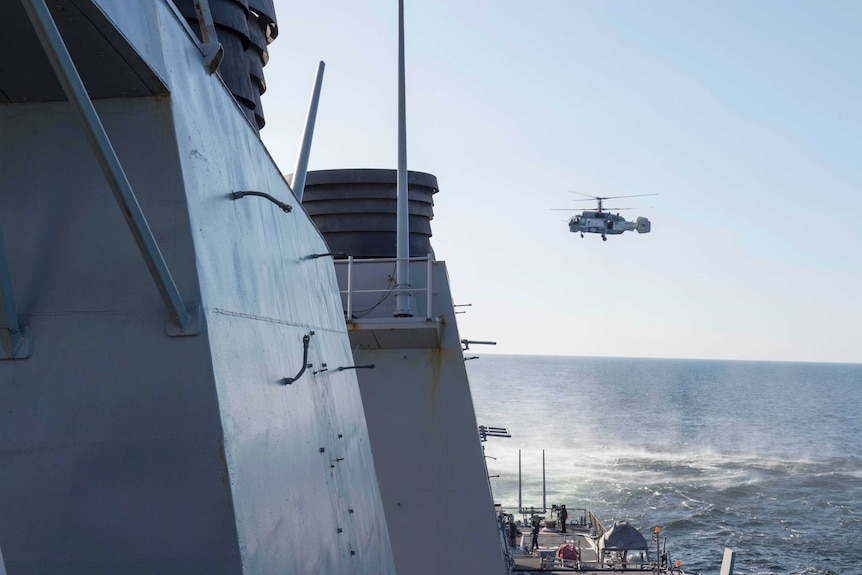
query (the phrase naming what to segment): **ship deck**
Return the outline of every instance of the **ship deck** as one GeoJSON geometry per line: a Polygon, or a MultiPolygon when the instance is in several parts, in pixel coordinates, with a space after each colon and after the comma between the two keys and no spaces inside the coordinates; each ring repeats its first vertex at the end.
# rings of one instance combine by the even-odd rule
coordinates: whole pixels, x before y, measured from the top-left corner
{"type": "Polygon", "coordinates": [[[596,571],[639,572],[650,571],[654,568],[653,564],[642,561],[622,563],[612,554],[606,555],[604,562],[600,563],[596,540],[588,527],[568,526],[567,533],[563,533],[558,529],[548,529],[543,527],[539,534],[538,543],[540,548],[530,552],[531,538],[529,526],[518,527],[523,532],[518,538],[518,546],[509,548],[514,564],[513,571],[518,572],[540,571],[546,573],[592,572],[596,571]],[[577,561],[557,557],[557,550],[564,544],[570,544],[578,551],[579,557],[577,561]]]}

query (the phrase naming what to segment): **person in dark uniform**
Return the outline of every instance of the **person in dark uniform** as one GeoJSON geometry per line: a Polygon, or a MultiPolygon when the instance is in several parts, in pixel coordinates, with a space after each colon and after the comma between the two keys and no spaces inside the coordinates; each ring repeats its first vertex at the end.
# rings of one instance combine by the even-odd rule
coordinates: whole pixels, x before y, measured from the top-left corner
{"type": "Polygon", "coordinates": [[[511,514],[509,514],[507,524],[511,548],[517,546],[517,539],[518,531],[517,526],[514,520],[514,516],[511,514]]]}
{"type": "Polygon", "coordinates": [[[532,521],[532,528],[531,533],[532,535],[531,552],[534,550],[539,548],[538,539],[540,528],[540,523],[538,517],[533,516],[532,521]]]}
{"type": "Polygon", "coordinates": [[[559,514],[559,519],[561,526],[561,532],[566,534],[566,525],[568,514],[565,505],[562,505],[559,514]]]}

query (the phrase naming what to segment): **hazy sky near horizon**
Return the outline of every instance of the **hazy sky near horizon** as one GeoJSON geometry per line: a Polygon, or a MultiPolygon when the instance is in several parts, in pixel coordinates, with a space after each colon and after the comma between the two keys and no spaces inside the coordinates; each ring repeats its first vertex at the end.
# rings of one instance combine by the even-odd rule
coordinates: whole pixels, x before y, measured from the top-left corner
{"type": "MultiPolygon", "coordinates": [[[[498,341],[496,348],[476,348],[483,353],[862,362],[862,6],[862,2],[785,0],[727,1],[477,0],[406,0],[408,167],[438,177],[432,242],[437,258],[447,262],[455,302],[473,304],[458,318],[461,338],[498,341]],[[651,234],[628,233],[607,238],[570,234],[565,220],[572,214],[551,208],[592,208],[567,190],[596,195],[661,194],[612,202],[629,219],[642,215],[653,221],[651,234]]],[[[293,171],[317,62],[327,62],[309,169],[396,168],[397,0],[360,0],[321,2],[275,0],[280,30],[265,71],[268,88],[263,100],[267,124],[261,135],[285,173],[293,171]]]]}

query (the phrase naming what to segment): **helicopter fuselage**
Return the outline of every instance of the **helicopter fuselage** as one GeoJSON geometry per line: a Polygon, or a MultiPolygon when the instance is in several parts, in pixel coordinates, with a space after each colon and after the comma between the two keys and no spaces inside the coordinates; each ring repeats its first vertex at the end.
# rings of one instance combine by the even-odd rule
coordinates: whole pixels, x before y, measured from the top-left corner
{"type": "Polygon", "coordinates": [[[636,221],[628,221],[620,215],[602,211],[586,211],[569,219],[569,228],[571,232],[589,233],[601,234],[604,240],[607,235],[614,235],[621,234],[625,231],[637,231],[641,233],[649,233],[651,226],[648,218],[638,217],[636,221]]]}

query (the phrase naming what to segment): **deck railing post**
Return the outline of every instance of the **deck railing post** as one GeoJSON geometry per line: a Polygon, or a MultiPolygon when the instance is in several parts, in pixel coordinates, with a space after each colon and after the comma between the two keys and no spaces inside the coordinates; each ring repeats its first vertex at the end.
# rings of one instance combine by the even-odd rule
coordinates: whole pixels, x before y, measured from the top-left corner
{"type": "Polygon", "coordinates": [[[348,321],[352,320],[353,316],[352,311],[352,287],[353,265],[353,256],[349,256],[348,259],[347,282],[347,302],[346,300],[347,308],[347,319],[348,321]]]}
{"type": "Polygon", "coordinates": [[[433,259],[432,254],[429,253],[427,257],[427,280],[426,285],[427,293],[426,314],[426,318],[430,320],[433,316],[432,310],[433,298],[433,290],[432,292],[433,281],[432,277],[433,271],[433,259]]]}

